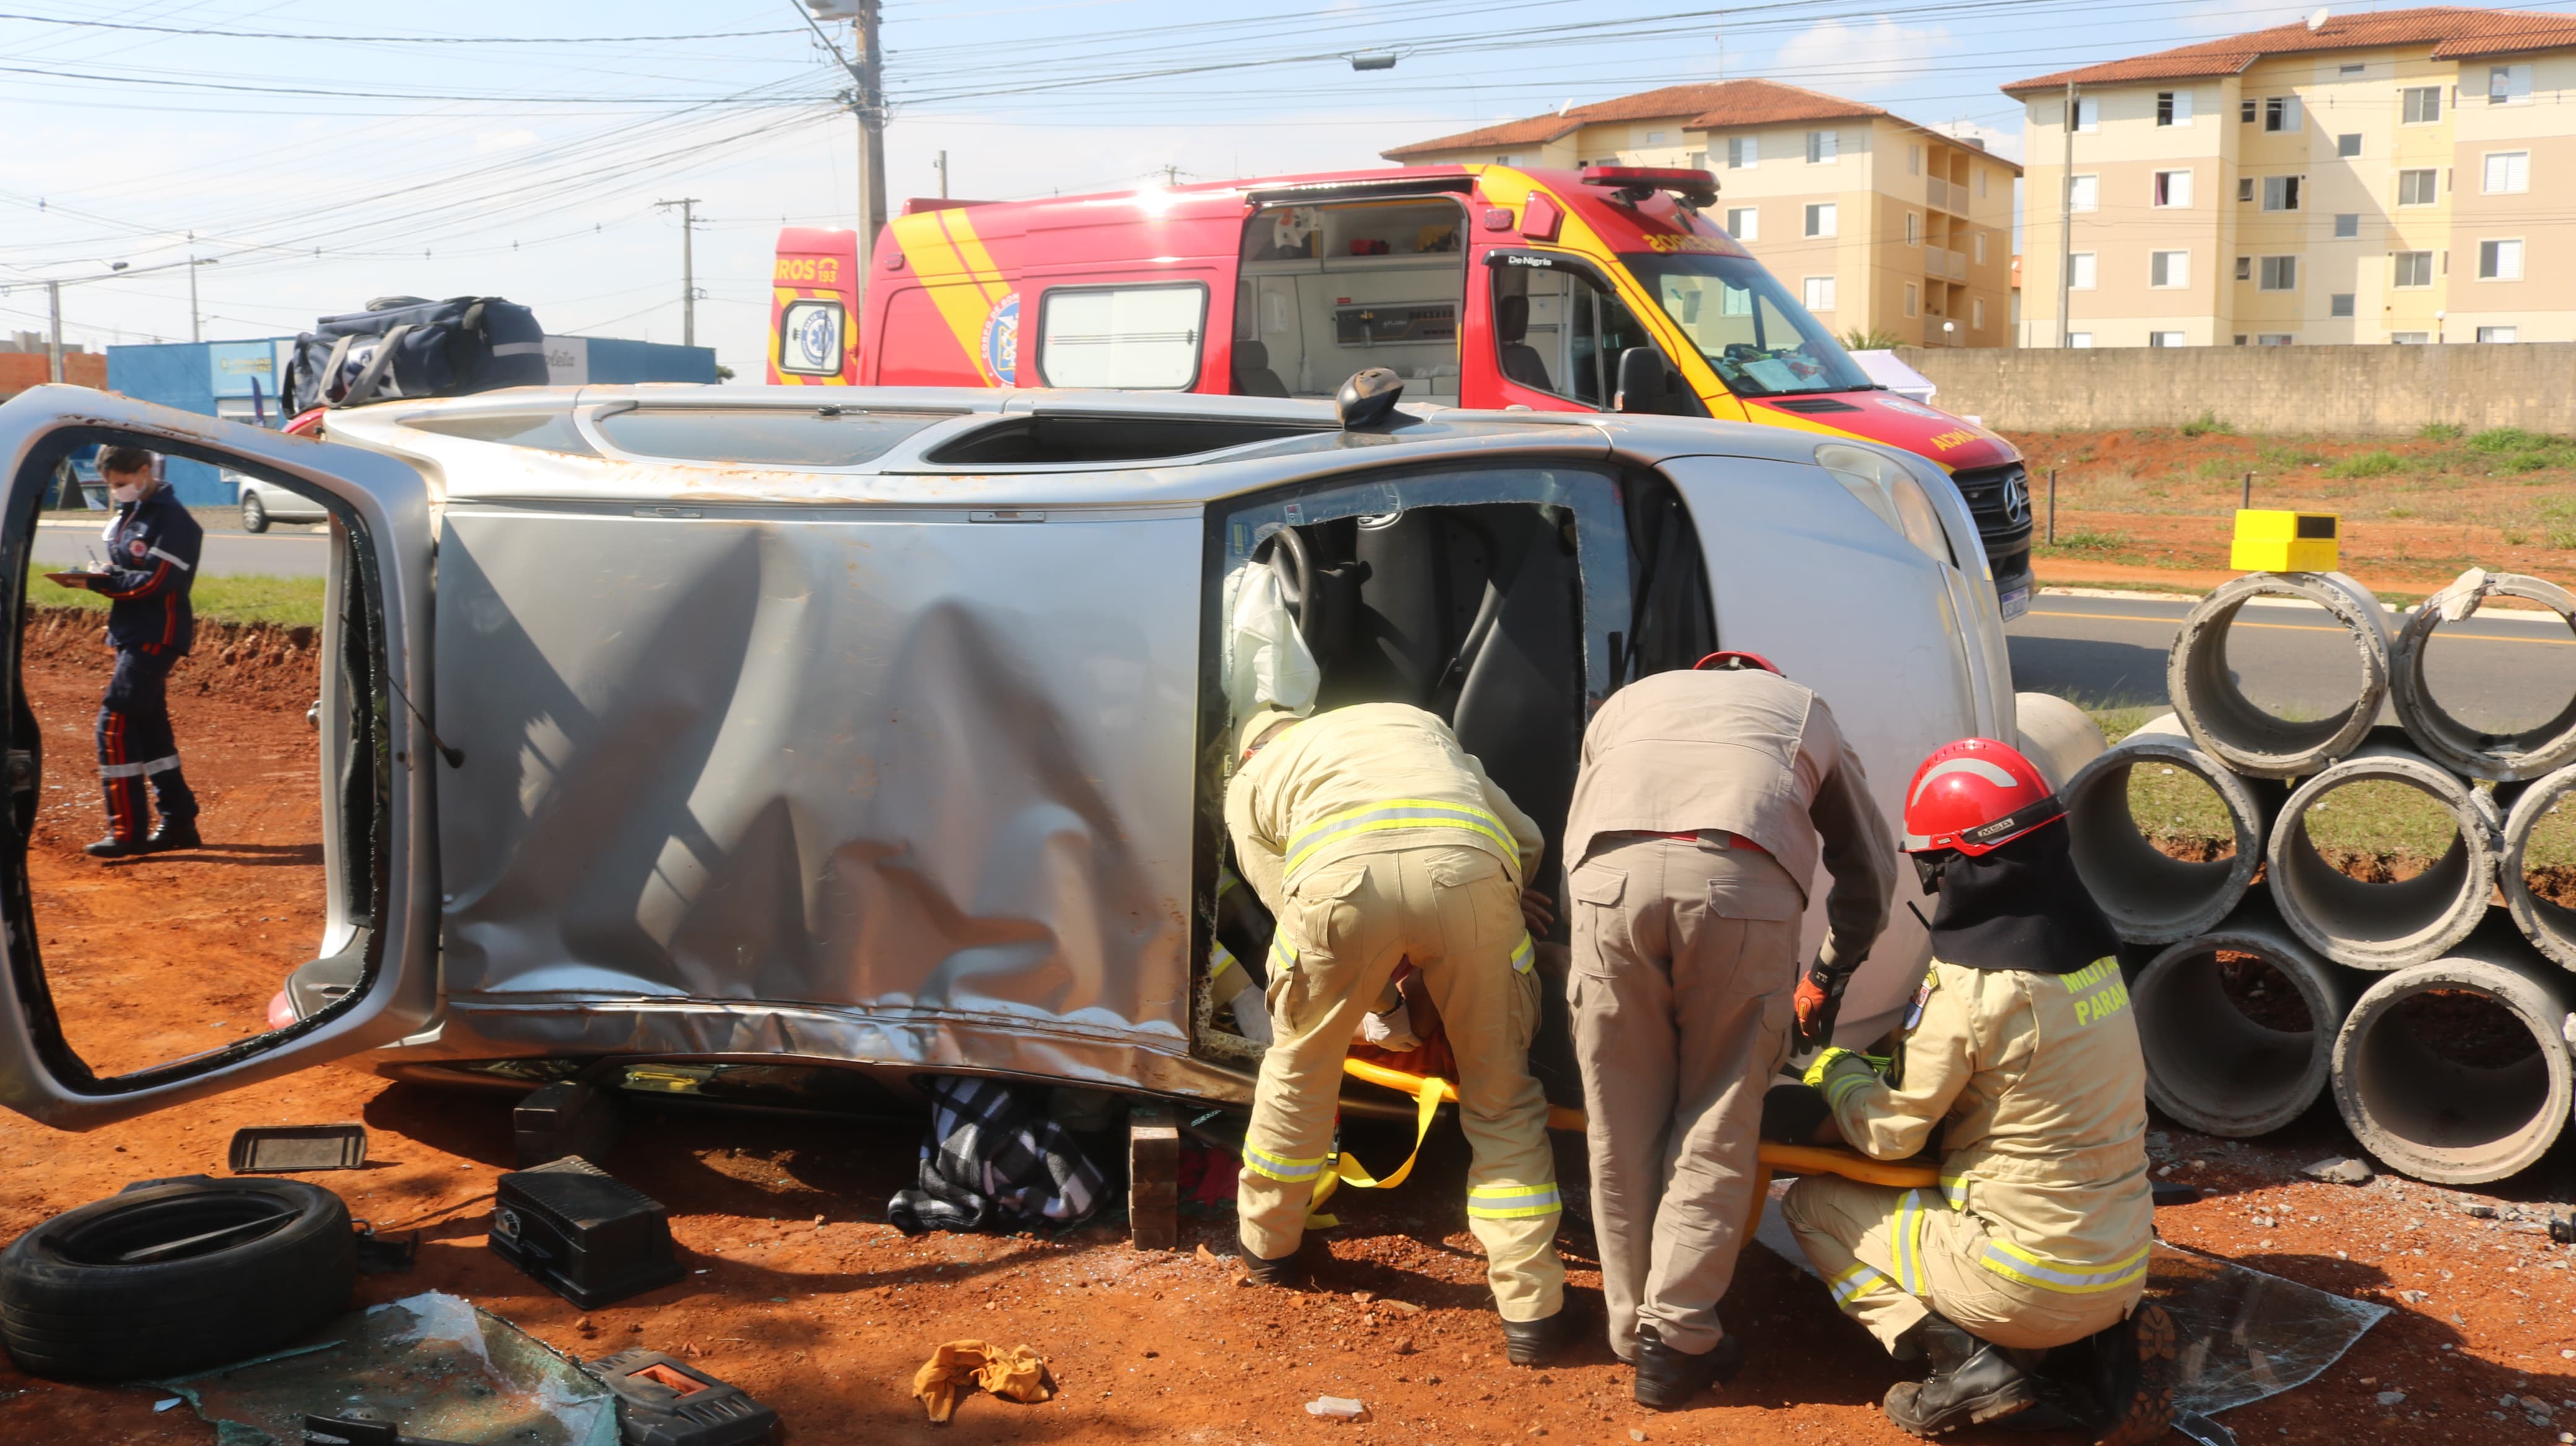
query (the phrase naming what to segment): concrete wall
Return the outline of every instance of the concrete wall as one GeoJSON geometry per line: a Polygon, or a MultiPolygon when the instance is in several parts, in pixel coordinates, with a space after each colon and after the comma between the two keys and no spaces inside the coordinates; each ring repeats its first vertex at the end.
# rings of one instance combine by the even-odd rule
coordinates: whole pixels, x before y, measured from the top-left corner
{"type": "Polygon", "coordinates": [[[1901,358],[1938,384],[1934,405],[2006,431],[2092,430],[2175,426],[2207,413],[2249,432],[2410,436],[2427,423],[2454,423],[2472,431],[2507,425],[2563,436],[2576,435],[2576,342],[2513,345],[2337,346],[2050,349],[1898,349],[1901,358]]]}
{"type": "MultiPolygon", "coordinates": [[[[32,387],[47,384],[50,379],[50,362],[48,353],[40,351],[34,353],[0,352],[0,401],[32,387]]],[[[107,366],[104,354],[66,349],[63,357],[66,383],[102,388],[106,382],[107,366]]]]}

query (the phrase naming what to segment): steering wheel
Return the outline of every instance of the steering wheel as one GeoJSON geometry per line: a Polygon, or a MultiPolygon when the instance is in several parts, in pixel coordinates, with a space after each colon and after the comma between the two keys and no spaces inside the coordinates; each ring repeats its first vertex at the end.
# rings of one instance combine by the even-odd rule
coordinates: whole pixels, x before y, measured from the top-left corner
{"type": "Polygon", "coordinates": [[[1255,564],[1267,562],[1278,576],[1284,602],[1298,626],[1301,637],[1312,643],[1308,621],[1308,601],[1313,595],[1314,569],[1308,545],[1294,527],[1283,526],[1262,540],[1251,556],[1255,564]]]}

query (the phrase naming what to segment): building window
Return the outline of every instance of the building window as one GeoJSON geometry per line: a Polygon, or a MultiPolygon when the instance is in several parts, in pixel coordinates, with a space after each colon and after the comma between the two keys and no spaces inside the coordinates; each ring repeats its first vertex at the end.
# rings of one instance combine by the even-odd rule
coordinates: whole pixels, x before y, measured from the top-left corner
{"type": "Polygon", "coordinates": [[[2070,256],[2069,286],[2075,290],[2093,290],[2096,285],[2096,254],[2079,252],[2070,256]]]}
{"type": "Polygon", "coordinates": [[[2297,285],[2297,257],[2293,255],[2259,257],[2258,288],[2263,291],[2292,291],[2297,285]]]}
{"type": "Polygon", "coordinates": [[[2252,280],[2252,258],[2247,256],[2238,256],[2235,261],[2235,280],[2240,282],[2252,280]]]}
{"type": "Polygon", "coordinates": [[[2159,348],[2178,348],[2187,345],[2185,333],[2180,331],[2151,331],[2149,335],[2149,346],[2159,348]]]}
{"type": "Polygon", "coordinates": [[[1831,276],[1810,276],[1803,279],[1803,302],[1810,312],[1829,312],[1835,309],[1836,278],[1831,276]]]}
{"type": "Polygon", "coordinates": [[[2262,209],[2267,212],[2299,211],[2302,178],[2295,176],[2277,176],[2262,178],[2262,209]]]}
{"type": "Polygon", "coordinates": [[[2389,340],[2392,344],[2403,345],[2424,345],[2429,343],[2429,334],[2421,331],[2403,331],[2390,333],[2389,340]]]}
{"type": "Polygon", "coordinates": [[[1658,130],[1646,132],[1643,143],[1645,146],[1659,147],[1667,144],[1667,132],[1658,130]]]}
{"type": "Polygon", "coordinates": [[[2393,269],[2393,287],[2403,289],[2419,289],[2431,287],[2434,283],[2433,253],[2429,251],[2404,251],[2392,253],[2393,269]]]}
{"type": "Polygon", "coordinates": [[[2339,158],[2358,158],[2362,153],[2362,135],[2356,134],[2338,134],[2337,139],[2337,154],[2339,158]]]}
{"type": "Polygon", "coordinates": [[[1758,209],[1753,206],[1729,208],[1726,213],[1726,231],[1741,243],[1759,240],[1758,209]]]}
{"type": "Polygon", "coordinates": [[[1839,133],[1830,129],[1806,132],[1806,159],[1809,164],[1830,164],[1836,161],[1839,151],[1839,133]]]}
{"type": "Polygon", "coordinates": [[[1984,265],[1987,261],[1987,233],[1980,231],[1973,233],[1971,244],[1972,248],[1972,259],[1975,265],[1984,265]]]}
{"type": "Polygon", "coordinates": [[[2429,206],[2437,203],[2436,171],[2431,168],[2401,170],[2398,174],[2398,206],[2429,206]]]}
{"type": "Polygon", "coordinates": [[[1726,144],[1727,165],[1729,169],[1753,169],[1758,167],[1759,157],[1759,140],[1755,135],[1728,137],[1726,144]]]}
{"type": "Polygon", "coordinates": [[[2528,190],[2529,153],[2525,151],[2487,153],[2484,157],[2483,191],[2488,194],[2522,193],[2528,190]]]}
{"type": "Polygon", "coordinates": [[[2402,92],[2402,119],[2404,124],[2413,125],[2437,123],[2441,115],[2442,88],[2438,86],[2406,87],[2402,92]]]}
{"type": "Polygon", "coordinates": [[[2532,83],[2532,68],[2529,64],[2491,65],[2488,80],[2488,104],[2495,105],[2527,103],[2530,99],[2532,83]]]}
{"type": "Polygon", "coordinates": [[[2071,177],[2068,201],[2069,210],[2076,212],[2091,212],[2097,209],[2098,203],[2099,177],[2092,174],[2079,174],[2071,177]]]}
{"type": "Polygon", "coordinates": [[[2192,119],[2192,92],[2186,91],[2159,92],[2157,96],[2155,124],[2161,127],[2177,126],[2188,127],[2192,119]]]}
{"type": "Polygon", "coordinates": [[[2518,327],[2510,325],[2502,326],[2482,326],[2477,328],[2477,340],[2481,343],[2514,343],[2518,341],[2518,327]]]}
{"type": "Polygon", "coordinates": [[[2258,102],[2252,99],[2245,99],[2240,102],[2240,122],[2251,124],[2257,119],[2258,111],[2258,102]]]}
{"type": "Polygon", "coordinates": [[[1919,213],[1908,211],[1905,216],[1904,231],[1905,243],[1910,246],[1919,245],[1921,240],[1921,218],[1919,213]]]}
{"type": "Polygon", "coordinates": [[[1708,154],[1704,149],[1688,153],[1687,162],[1692,168],[1704,170],[1708,168],[1708,154]]]}
{"type": "Polygon", "coordinates": [[[1832,237],[1838,235],[1838,208],[1836,203],[1810,203],[1805,208],[1805,236],[1810,237],[1832,237]]]}
{"type": "Polygon", "coordinates": [[[2254,196],[2255,179],[2248,177],[2241,177],[2238,182],[2237,199],[2240,203],[2253,201],[2254,196]]]}
{"type": "Polygon", "coordinates": [[[1971,330],[1982,331],[1986,326],[1986,301],[1981,298],[1971,299],[1971,330]]]}
{"type": "Polygon", "coordinates": [[[2150,252],[2150,286],[2160,288],[2180,288],[2189,286],[2189,252],[2184,250],[2150,252]]]}
{"type": "Polygon", "coordinates": [[[2069,332],[2067,345],[2073,349],[2089,349],[2093,347],[2093,334],[2088,331],[2069,332]]]}
{"type": "Polygon", "coordinates": [[[2291,334],[2256,334],[2255,343],[2259,346],[2292,346],[2294,338],[2291,334]]]}
{"type": "Polygon", "coordinates": [[[2346,63],[2339,66],[2339,76],[2357,76],[2366,73],[2366,63],[2346,63]]]}
{"type": "Polygon", "coordinates": [[[2478,280],[2520,280],[2523,276],[2523,243],[2520,239],[2480,240],[2478,280]]]}
{"type": "Polygon", "coordinates": [[[2098,131],[2100,120],[2098,99],[2091,97],[2079,97],[2076,104],[2076,129],[2078,133],[2092,133],[2098,131]]]}
{"type": "Polygon", "coordinates": [[[1906,283],[1903,287],[1903,314],[1910,319],[1919,315],[1919,287],[1913,283],[1906,283]]]}
{"type": "Polygon", "coordinates": [[[2156,171],[2153,175],[2152,205],[2162,208],[2186,208],[2192,204],[2192,170],[2156,171]]]}
{"type": "Polygon", "coordinates": [[[2267,132],[2291,133],[2301,131],[2301,101],[2296,95],[2267,98],[2264,102],[2263,129],[2267,132]]]}
{"type": "Polygon", "coordinates": [[[1986,168],[1979,167],[1974,174],[1974,185],[1976,198],[1983,199],[1988,195],[1988,172],[1986,168]]]}
{"type": "Polygon", "coordinates": [[[2358,213],[2341,213],[2334,216],[2334,229],[2333,234],[2336,239],[2357,239],[2360,217],[2358,213]]]}
{"type": "Polygon", "coordinates": [[[2337,318],[2352,318],[2355,314],[2355,294],[2345,293],[2330,294],[2329,303],[2329,316],[2337,318]]]}
{"type": "Polygon", "coordinates": [[[1909,144],[1908,149],[1908,174],[1918,176],[1922,174],[1923,148],[1918,144],[1909,144]]]}
{"type": "Polygon", "coordinates": [[[2233,345],[2241,347],[2247,345],[2248,341],[2247,335],[2243,334],[2235,334],[2233,337],[2233,345]]]}

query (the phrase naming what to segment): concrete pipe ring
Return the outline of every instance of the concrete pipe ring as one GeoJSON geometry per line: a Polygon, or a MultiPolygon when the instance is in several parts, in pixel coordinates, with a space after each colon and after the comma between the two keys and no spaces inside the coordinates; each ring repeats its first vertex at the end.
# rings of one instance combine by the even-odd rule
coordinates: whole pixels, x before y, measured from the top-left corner
{"type": "Polygon", "coordinates": [[[2284,779],[2309,775],[2360,745],[2378,715],[2388,687],[2391,649],[2385,609],[2369,591],[2343,574],[2256,574],[2237,578],[2208,593],[2186,617],[2168,658],[2168,689],[2181,720],[2195,741],[2231,770],[2259,777],[2284,779]],[[2319,721],[2296,721],[2273,714],[2250,700],[2236,682],[2227,658],[2227,638],[2242,608],[2258,598],[2289,598],[2315,603],[2347,631],[2362,678],[2353,704],[2319,721]]]}
{"type": "Polygon", "coordinates": [[[2576,1069],[2561,1030],[2576,997],[2576,979],[2532,956],[2520,941],[2507,938],[2493,946],[2415,966],[2383,977],[2360,997],[2334,1041],[2331,1078],[2339,1111],[2362,1146],[2388,1166],[2413,1177],[2442,1184],[2479,1184],[2509,1177],[2540,1159],[2567,1125],[2576,1100],[2576,1069]]]}
{"type": "Polygon", "coordinates": [[[2368,978],[2324,960],[2293,937],[2259,900],[2214,931],[2166,948],[2141,971],[2130,988],[2146,1064],[2148,1097],[2166,1114],[2193,1129],[2228,1138],[2250,1138],[2287,1125],[2312,1106],[2327,1088],[2337,1033],[2368,978]],[[2270,978],[2286,983],[2290,998],[2236,997],[2247,989],[2248,962],[2269,967],[2255,989],[2271,989],[2270,978]],[[2303,1012],[2304,1027],[2287,1028],[2303,1012]]]}
{"type": "Polygon", "coordinates": [[[2528,575],[2471,572],[2412,611],[2398,634],[2391,657],[2391,702],[2407,733],[2430,759],[2454,771],[2498,782],[2532,779],[2576,761],[2576,696],[2550,720],[2529,729],[2503,734],[2487,732],[2457,720],[2433,698],[2425,676],[2426,655],[2435,632],[2445,623],[2465,620],[2488,597],[2511,597],[2547,606],[2576,633],[2576,596],[2556,585],[2528,575]]]}
{"type": "Polygon", "coordinates": [[[2533,834],[2541,822],[2576,791],[2576,765],[2570,765],[2531,784],[2516,802],[2503,827],[2497,879],[2515,925],[2540,952],[2564,969],[2576,970],[2576,910],[2540,896],[2531,887],[2528,856],[2533,834]]]}
{"type": "Polygon", "coordinates": [[[2255,789],[2196,745],[2171,713],[2155,719],[2077,771],[2060,791],[2069,819],[2071,855],[2080,877],[2123,940],[2168,945],[2216,928],[2246,896],[2264,854],[2265,811],[2255,789]],[[2138,823],[2130,802],[2130,779],[2139,767],[2170,770],[2203,783],[2219,797],[2233,824],[2233,854],[2204,862],[2176,858],[2155,847],[2138,823]]]}
{"type": "Polygon", "coordinates": [[[2269,890],[2282,918],[2305,943],[2336,963],[2376,971],[2399,969],[2433,959],[2469,936],[2487,914],[2495,877],[2494,806],[2457,777],[2405,749],[2388,744],[2375,744],[2313,776],[2289,796],[2272,829],[2267,854],[2269,890]],[[2412,787],[2444,807],[2456,831],[2441,859],[2413,878],[2387,883],[2364,882],[2339,870],[2322,855],[2306,831],[2308,817],[2335,789],[2367,781],[2393,781],[2412,787]]]}

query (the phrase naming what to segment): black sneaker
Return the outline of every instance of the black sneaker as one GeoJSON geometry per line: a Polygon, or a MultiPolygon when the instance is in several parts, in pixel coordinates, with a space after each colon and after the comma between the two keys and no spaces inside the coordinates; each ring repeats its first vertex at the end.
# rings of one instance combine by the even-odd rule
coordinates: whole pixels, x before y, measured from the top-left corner
{"type": "Polygon", "coordinates": [[[164,818],[144,842],[144,851],[161,852],[200,847],[202,842],[193,816],[185,818],[164,818]]]}
{"type": "Polygon", "coordinates": [[[2124,1322],[2094,1336],[2098,1366],[2097,1393],[2105,1411],[2097,1440],[2100,1446],[2142,1446],[2163,1436],[2174,1417],[2173,1393],[2179,1353],[2178,1327],[2162,1306],[2142,1301],[2124,1322]]]}
{"type": "Polygon", "coordinates": [[[1684,1410],[1704,1391],[1734,1378],[1744,1362],[1742,1341],[1732,1334],[1722,1335],[1716,1346],[1706,1353],[1692,1355],[1667,1346],[1652,1326],[1640,1326],[1633,1396],[1638,1404],[1660,1411],[1684,1410]]]}
{"type": "Polygon", "coordinates": [[[2003,1419],[2028,1410],[2040,1400],[2036,1385],[2002,1349],[1973,1336],[1936,1313],[1923,1322],[1921,1340],[1934,1369],[1923,1382],[1900,1382],[1889,1389],[1881,1408],[1894,1423],[1915,1436],[1929,1438],[1965,1425],[2003,1419]]]}
{"type": "Polygon", "coordinates": [[[145,840],[110,836],[85,845],[83,851],[90,856],[104,860],[113,860],[139,856],[150,851],[150,846],[145,840]]]}

